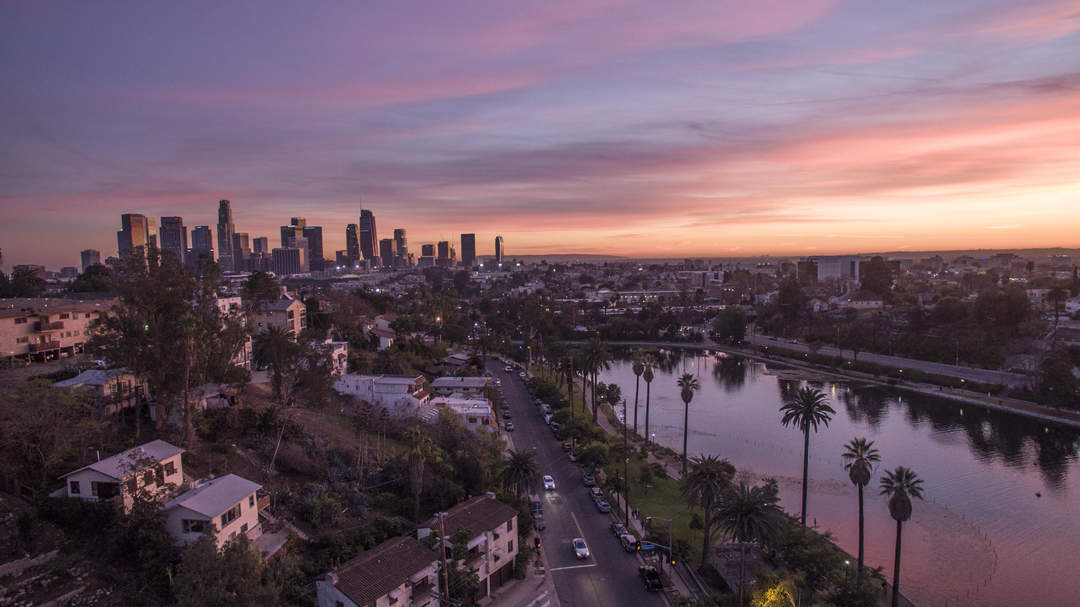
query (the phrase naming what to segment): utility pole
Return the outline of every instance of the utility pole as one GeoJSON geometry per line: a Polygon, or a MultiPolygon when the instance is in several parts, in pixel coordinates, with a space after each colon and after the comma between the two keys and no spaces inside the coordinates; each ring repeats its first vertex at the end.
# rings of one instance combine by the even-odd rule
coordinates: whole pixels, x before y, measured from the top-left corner
{"type": "Polygon", "coordinates": [[[444,595],[446,603],[450,603],[448,567],[446,558],[445,531],[444,520],[446,513],[441,511],[438,515],[439,521],[439,534],[440,532],[439,542],[441,561],[443,573],[444,595]]]}

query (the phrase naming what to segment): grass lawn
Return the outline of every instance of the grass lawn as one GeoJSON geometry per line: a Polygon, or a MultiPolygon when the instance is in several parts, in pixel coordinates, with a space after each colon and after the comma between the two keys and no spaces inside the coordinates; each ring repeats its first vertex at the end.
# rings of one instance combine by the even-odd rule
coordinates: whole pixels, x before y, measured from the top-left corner
{"type": "MultiPolygon", "coordinates": [[[[689,528],[692,513],[677,481],[666,475],[653,475],[648,487],[639,484],[640,472],[643,461],[639,455],[634,455],[629,464],[629,472],[631,480],[630,499],[630,509],[637,509],[642,519],[651,516],[656,518],[651,523],[651,529],[655,535],[654,539],[666,545],[668,541],[668,523],[665,519],[673,520],[675,540],[686,542],[689,553],[682,556],[696,563],[700,560],[700,548],[702,540],[702,531],[689,528]]],[[[622,467],[617,465],[608,466],[607,475],[622,474],[622,467]]]]}

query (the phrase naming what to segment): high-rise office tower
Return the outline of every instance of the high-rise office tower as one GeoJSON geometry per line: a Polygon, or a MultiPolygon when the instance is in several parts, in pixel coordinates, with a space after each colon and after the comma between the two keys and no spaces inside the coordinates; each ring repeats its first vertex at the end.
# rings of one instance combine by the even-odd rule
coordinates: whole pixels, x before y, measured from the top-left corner
{"type": "Polygon", "coordinates": [[[200,260],[203,260],[208,263],[214,261],[214,244],[212,232],[209,226],[195,226],[192,230],[190,236],[191,248],[186,252],[185,259],[186,264],[191,267],[198,267],[200,260]]]}
{"type": "Polygon", "coordinates": [[[475,238],[475,234],[461,234],[461,259],[462,265],[466,268],[472,268],[475,264],[476,255],[475,238]]]}
{"type": "Polygon", "coordinates": [[[231,204],[229,200],[220,200],[218,212],[217,239],[218,261],[220,266],[223,271],[234,271],[233,252],[232,254],[233,236],[235,229],[231,208],[231,204]]]}
{"type": "Polygon", "coordinates": [[[358,230],[357,224],[348,224],[346,227],[346,256],[351,258],[356,261],[361,260],[358,230]]]}
{"type": "Polygon", "coordinates": [[[268,244],[268,237],[257,237],[252,240],[252,250],[253,254],[263,254],[267,255],[271,253],[268,244]]]}
{"type": "MultiPolygon", "coordinates": [[[[302,235],[307,241],[307,254],[310,271],[320,271],[324,269],[324,258],[323,235],[321,226],[307,226],[306,223],[302,228],[302,235]]],[[[298,219],[303,222],[303,218],[294,218],[294,222],[298,219]]]]}
{"type": "Polygon", "coordinates": [[[293,224],[280,227],[280,245],[283,249],[289,247],[292,239],[303,236],[303,227],[293,224]]]}
{"type": "Polygon", "coordinates": [[[495,260],[497,264],[501,265],[503,261],[505,250],[504,252],[503,237],[498,235],[495,239],[495,260]]]}
{"type": "Polygon", "coordinates": [[[381,243],[377,235],[376,223],[372,211],[362,209],[359,219],[359,244],[362,258],[374,262],[375,257],[379,256],[381,243]]]}
{"type": "Polygon", "coordinates": [[[450,250],[449,241],[439,241],[436,246],[437,253],[436,262],[437,266],[445,267],[449,265],[449,252],[450,250]]]}
{"type": "Polygon", "coordinates": [[[423,244],[421,248],[421,256],[434,257],[434,244],[423,244]]]}
{"type": "Polygon", "coordinates": [[[121,217],[122,229],[117,232],[118,254],[121,258],[132,253],[137,247],[144,252],[149,242],[149,220],[142,214],[123,214],[121,217]]]}
{"type": "Polygon", "coordinates": [[[385,267],[393,267],[393,260],[395,256],[394,243],[393,239],[381,239],[379,242],[379,255],[381,259],[381,265],[385,267]]]}
{"type": "Polygon", "coordinates": [[[188,238],[187,229],[183,224],[182,218],[177,216],[161,217],[160,236],[160,247],[163,252],[168,251],[175,255],[178,261],[183,262],[188,248],[188,238]]]}
{"type": "Polygon", "coordinates": [[[296,274],[306,272],[306,269],[303,267],[304,261],[303,257],[305,250],[293,247],[289,248],[283,247],[281,248],[276,248],[272,250],[272,270],[279,275],[283,275],[296,274]]]}
{"type": "Polygon", "coordinates": [[[147,244],[152,248],[159,248],[159,243],[156,224],[152,218],[147,218],[147,244]]]}
{"type": "Polygon", "coordinates": [[[398,228],[393,231],[394,236],[395,254],[398,262],[394,265],[402,266],[407,265],[408,253],[406,233],[406,230],[402,228],[398,228]]]}
{"type": "Polygon", "coordinates": [[[80,252],[81,260],[82,270],[84,273],[89,266],[101,263],[100,251],[91,249],[87,249],[80,252]]]}
{"type": "Polygon", "coordinates": [[[234,270],[239,272],[248,270],[248,263],[251,256],[250,238],[248,233],[234,233],[233,238],[233,254],[234,270]]]}

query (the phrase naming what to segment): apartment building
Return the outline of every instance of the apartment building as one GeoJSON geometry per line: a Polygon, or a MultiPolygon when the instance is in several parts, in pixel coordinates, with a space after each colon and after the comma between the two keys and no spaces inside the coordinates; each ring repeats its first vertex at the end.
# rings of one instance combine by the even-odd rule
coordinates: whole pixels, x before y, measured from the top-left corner
{"type": "Polygon", "coordinates": [[[114,304],[116,300],[73,300],[54,298],[13,298],[0,300],[0,356],[11,357],[24,357],[30,360],[45,360],[82,353],[86,343],[90,338],[93,326],[114,304]]]}

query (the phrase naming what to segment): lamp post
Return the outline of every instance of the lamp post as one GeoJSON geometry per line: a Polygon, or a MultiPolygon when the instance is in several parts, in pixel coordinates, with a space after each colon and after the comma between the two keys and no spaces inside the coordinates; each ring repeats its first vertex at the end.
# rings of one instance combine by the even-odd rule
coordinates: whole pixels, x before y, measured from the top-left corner
{"type": "Polygon", "coordinates": [[[629,484],[628,465],[629,461],[628,440],[628,429],[626,416],[627,404],[626,399],[623,399],[623,403],[624,449],[624,494],[623,498],[624,504],[624,519],[628,528],[630,524],[629,513],[629,484]]]}
{"type": "MultiPolygon", "coordinates": [[[[669,543],[667,547],[661,546],[668,550],[668,560],[670,561],[672,555],[673,533],[673,523],[672,519],[665,519],[667,518],[649,516],[645,518],[645,522],[649,522],[655,518],[661,520],[668,522],[669,530],[669,543]]],[[[661,563],[660,573],[662,573],[663,567],[663,563],[661,563]]]]}

